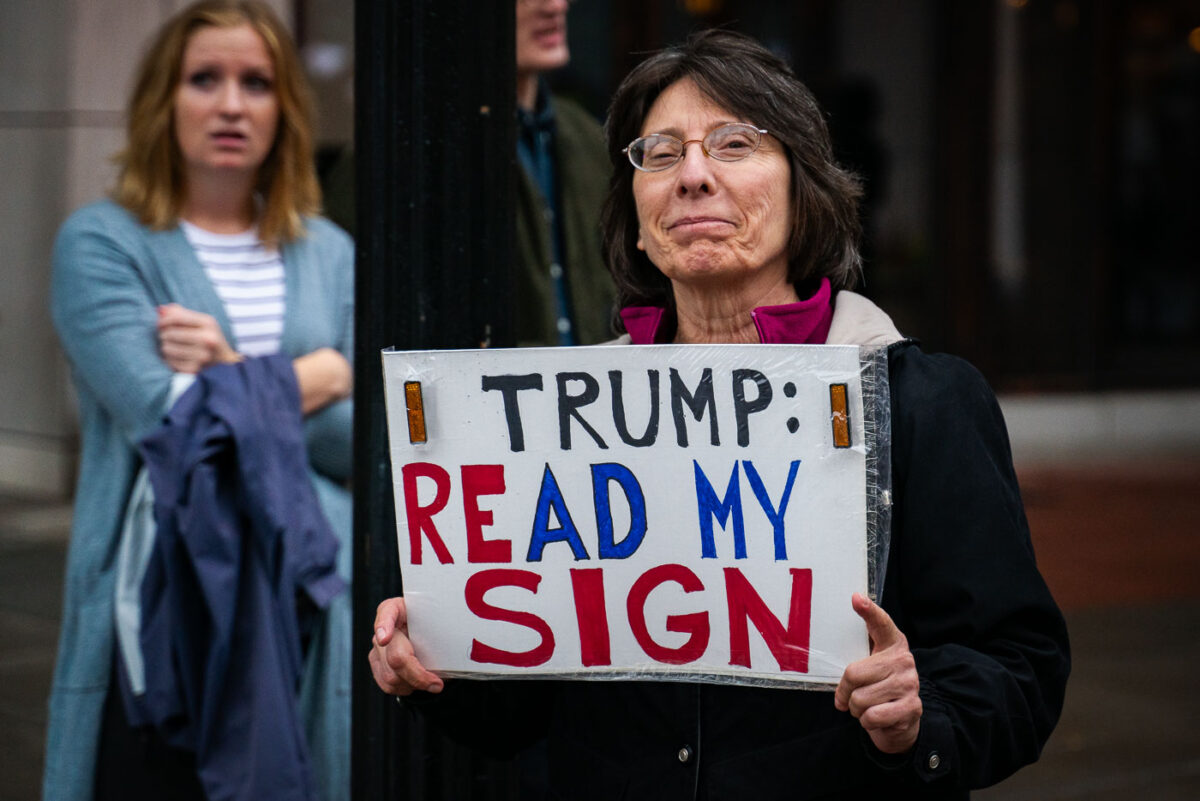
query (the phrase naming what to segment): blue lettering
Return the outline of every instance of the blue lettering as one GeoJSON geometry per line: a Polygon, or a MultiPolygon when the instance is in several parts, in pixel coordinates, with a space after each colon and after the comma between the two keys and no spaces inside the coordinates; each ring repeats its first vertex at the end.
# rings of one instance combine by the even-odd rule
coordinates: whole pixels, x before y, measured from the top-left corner
{"type": "Polygon", "coordinates": [[[774,533],[775,557],[777,561],[787,560],[785,537],[784,518],[800,460],[795,460],[791,462],[787,479],[777,512],[759,475],[751,461],[745,460],[742,463],[753,492],[772,525],[774,533]]]}
{"type": "Polygon", "coordinates": [[[598,532],[599,559],[623,559],[633,554],[641,544],[647,529],[645,499],[636,477],[627,467],[614,463],[591,465],[594,500],[598,532]],[[630,530],[619,544],[614,541],[613,522],[609,489],[609,483],[614,481],[621,487],[629,504],[631,517],[630,530]]]}
{"type": "Polygon", "coordinates": [[[576,560],[585,560],[589,557],[571,517],[564,498],[548,464],[546,464],[533,523],[530,545],[527,557],[528,562],[541,561],[544,547],[550,542],[565,541],[569,543],[576,560]],[[552,509],[561,526],[554,529],[549,529],[549,516],[552,509]]]}
{"type": "Polygon", "coordinates": [[[716,558],[712,519],[716,517],[723,530],[727,527],[729,519],[732,513],[735,557],[742,560],[746,557],[744,525],[740,495],[738,468],[736,461],[723,499],[718,499],[715,491],[698,464],[693,460],[702,550],[702,558],[716,558]]]}

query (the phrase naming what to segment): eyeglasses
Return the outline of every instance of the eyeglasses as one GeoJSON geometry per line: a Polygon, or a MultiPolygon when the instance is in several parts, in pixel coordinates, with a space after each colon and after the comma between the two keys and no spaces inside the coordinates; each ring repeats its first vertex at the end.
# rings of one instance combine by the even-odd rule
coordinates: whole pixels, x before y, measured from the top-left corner
{"type": "Polygon", "coordinates": [[[656,172],[668,169],[685,157],[687,144],[698,141],[704,154],[719,161],[732,162],[747,158],[759,148],[762,135],[769,132],[751,125],[742,123],[734,123],[721,126],[708,133],[702,140],[682,140],[667,134],[656,133],[634,139],[623,151],[628,157],[631,164],[637,169],[648,172],[656,172]]]}

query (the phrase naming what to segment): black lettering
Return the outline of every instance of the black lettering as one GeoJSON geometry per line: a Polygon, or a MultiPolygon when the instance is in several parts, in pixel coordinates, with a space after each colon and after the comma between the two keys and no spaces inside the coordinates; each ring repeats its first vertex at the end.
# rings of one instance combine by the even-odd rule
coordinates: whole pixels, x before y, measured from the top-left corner
{"type": "Polygon", "coordinates": [[[677,434],[677,441],[680,447],[687,447],[688,443],[686,423],[683,410],[684,403],[690,409],[696,421],[702,421],[707,406],[710,420],[710,439],[713,446],[719,446],[718,424],[716,414],[715,397],[711,368],[705,368],[695,393],[690,391],[675,368],[670,368],[672,412],[677,434]]]}
{"type": "Polygon", "coordinates": [[[540,391],[544,388],[541,374],[519,375],[482,376],[481,386],[483,391],[497,390],[501,392],[510,442],[510,448],[514,453],[524,450],[523,430],[520,413],[517,392],[523,390],[535,389],[540,391]]]}
{"type": "Polygon", "coordinates": [[[750,414],[763,410],[770,404],[773,394],[768,378],[760,372],[752,369],[735,369],[732,374],[733,382],[734,407],[737,430],[737,444],[745,448],[749,443],[748,418],[750,414]],[[745,396],[745,383],[751,380],[758,386],[757,398],[748,401],[745,396]]]}
{"type": "Polygon", "coordinates": [[[578,409],[592,403],[599,397],[599,384],[590,374],[579,372],[560,373],[556,376],[558,391],[558,411],[561,449],[569,450],[571,446],[570,420],[573,416],[600,448],[604,449],[608,447],[597,432],[584,420],[578,409]],[[584,383],[583,393],[577,395],[570,395],[565,387],[570,380],[584,383]]]}
{"type": "Polygon", "coordinates": [[[649,369],[647,373],[650,392],[650,417],[644,434],[637,438],[632,437],[628,430],[622,388],[622,372],[614,370],[608,373],[612,392],[613,419],[619,435],[625,444],[636,447],[647,447],[653,445],[657,436],[659,424],[659,374],[657,370],[649,369]]]}

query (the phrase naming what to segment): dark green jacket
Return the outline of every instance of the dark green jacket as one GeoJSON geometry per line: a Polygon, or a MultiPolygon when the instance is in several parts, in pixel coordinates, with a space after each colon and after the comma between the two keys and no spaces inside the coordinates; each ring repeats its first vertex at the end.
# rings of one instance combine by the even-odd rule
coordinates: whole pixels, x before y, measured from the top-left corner
{"type": "MultiPolygon", "coordinates": [[[[559,184],[559,213],[562,221],[565,256],[565,270],[574,314],[577,340],[581,344],[596,344],[611,339],[614,288],[602,258],[599,222],[600,210],[611,172],[601,128],[583,107],[557,96],[553,100],[556,123],[555,158],[559,184]]],[[[544,201],[532,177],[520,169],[517,188],[514,288],[516,311],[515,328],[518,345],[557,345],[556,317],[549,270],[552,259],[551,231],[548,224],[544,201]]]]}
{"type": "MultiPolygon", "coordinates": [[[[565,268],[575,319],[577,341],[581,344],[595,344],[612,339],[614,288],[602,259],[599,223],[600,210],[610,173],[608,157],[600,126],[583,108],[567,99],[553,98],[556,121],[555,153],[566,260],[565,268]]],[[[516,343],[522,346],[550,346],[559,343],[549,270],[552,258],[551,233],[542,196],[532,178],[518,167],[516,218],[514,287],[516,343]]],[[[331,167],[323,181],[326,215],[354,235],[354,156],[348,152],[331,167]]]]}

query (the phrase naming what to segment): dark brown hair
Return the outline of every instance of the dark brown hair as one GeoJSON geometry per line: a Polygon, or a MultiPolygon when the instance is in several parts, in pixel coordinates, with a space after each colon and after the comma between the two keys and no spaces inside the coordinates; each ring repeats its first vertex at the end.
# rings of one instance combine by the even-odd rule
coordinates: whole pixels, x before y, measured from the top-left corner
{"type": "Polygon", "coordinates": [[[752,38],[731,31],[709,30],[691,36],[685,43],[665,49],[639,64],[621,83],[610,105],[605,130],[613,171],[601,218],[605,257],[617,288],[619,308],[631,305],[673,306],[670,282],[637,247],[638,221],[632,188],[634,169],[621,150],[643,133],[640,128],[659,94],[680,80],[690,79],[706,97],[740,119],[765,129],[783,145],[791,167],[793,218],[789,247],[789,280],[795,287],[828,276],[834,290],[853,288],[860,273],[858,202],[863,190],[856,176],[836,165],[825,119],[812,94],[794,75],[788,65],[752,38]]]}

